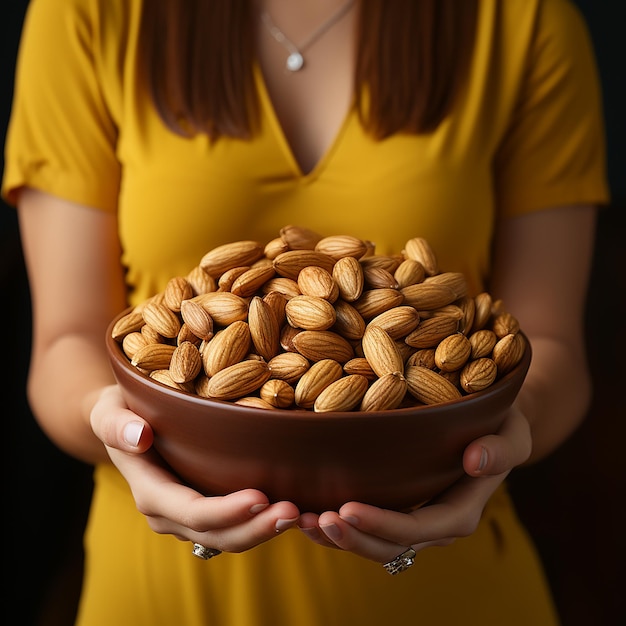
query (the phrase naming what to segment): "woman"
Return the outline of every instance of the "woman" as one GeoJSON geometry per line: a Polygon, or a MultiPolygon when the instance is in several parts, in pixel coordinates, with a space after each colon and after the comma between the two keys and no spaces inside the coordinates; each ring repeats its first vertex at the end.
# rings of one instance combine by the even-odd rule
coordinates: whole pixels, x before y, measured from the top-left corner
{"type": "Polygon", "coordinates": [[[2,194],[18,207],[34,307],[33,348],[28,397],[43,429],[62,450],[95,465],[95,490],[86,537],[85,579],[77,625],[324,624],[557,624],[557,617],[539,560],[506,492],[505,478],[516,465],[541,459],[558,447],[583,419],[590,394],[583,344],[582,316],[592,248],[595,206],[607,201],[598,83],[588,36],[579,14],[567,0],[297,1],[215,1],[32,0],[23,34],[2,194]],[[351,234],[375,242],[378,253],[399,252],[410,236],[426,237],[444,269],[465,272],[473,293],[486,289],[506,303],[532,342],[534,358],[527,380],[499,433],[470,443],[464,454],[465,477],[430,504],[407,515],[353,502],[318,516],[250,489],[222,497],[205,497],[182,484],[159,463],[148,424],[126,408],[109,370],[102,337],[108,323],[119,311],[163,289],[169,277],[186,274],[206,251],[222,243],[248,238],[267,241],[293,222],[325,234],[351,234]],[[406,571],[391,577],[381,565],[391,563],[406,571]]]}

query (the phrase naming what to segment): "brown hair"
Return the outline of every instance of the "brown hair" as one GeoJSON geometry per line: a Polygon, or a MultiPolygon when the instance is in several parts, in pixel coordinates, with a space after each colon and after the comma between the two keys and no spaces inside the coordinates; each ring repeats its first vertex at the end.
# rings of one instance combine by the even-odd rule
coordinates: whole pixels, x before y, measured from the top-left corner
{"type": "MultiPolygon", "coordinates": [[[[146,0],[142,17],[141,52],[146,81],[156,107],[164,121],[172,130],[187,135],[204,132],[213,139],[223,136],[249,138],[255,133],[259,115],[252,71],[255,53],[254,13],[252,0],[187,0],[180,2],[169,0],[146,0]]],[[[422,133],[434,130],[450,111],[465,79],[474,41],[477,0],[361,0],[355,82],[356,103],[363,125],[372,136],[381,139],[397,132],[422,133]]]]}

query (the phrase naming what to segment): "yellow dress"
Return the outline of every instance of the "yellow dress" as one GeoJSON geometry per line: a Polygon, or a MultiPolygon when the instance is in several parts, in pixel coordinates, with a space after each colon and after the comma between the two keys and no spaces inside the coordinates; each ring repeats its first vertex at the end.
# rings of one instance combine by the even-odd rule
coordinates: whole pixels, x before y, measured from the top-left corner
{"type": "MultiPolygon", "coordinates": [[[[13,114],[7,140],[3,195],[13,202],[17,188],[26,184],[103,211],[117,212],[132,301],[136,303],[162,288],[171,276],[186,274],[214,245],[246,238],[268,241],[286,224],[304,225],[323,234],[351,234],[373,241],[380,253],[400,251],[409,236],[425,236],[436,250],[441,269],[465,272],[475,293],[484,287],[490,268],[490,243],[495,219],[567,204],[607,201],[602,124],[597,77],[587,32],[578,12],[567,0],[482,0],[470,80],[456,111],[430,136],[397,136],[376,144],[363,131],[351,110],[331,147],[310,174],[302,174],[285,139],[258,69],[256,81],[262,107],[262,132],[251,141],[223,140],[212,146],[204,137],[185,139],[166,131],[140,89],[136,74],[136,36],[143,0],[31,0],[19,61],[13,114]]],[[[294,529],[244,554],[225,554],[207,563],[191,556],[190,544],[153,533],[137,510],[126,483],[112,466],[95,469],[95,491],[86,536],[85,580],[78,626],[317,626],[407,624],[434,626],[549,626],[558,622],[540,562],[504,487],[492,497],[476,533],[445,548],[424,550],[411,570],[392,578],[379,565],[340,551],[320,548],[294,529]]]]}

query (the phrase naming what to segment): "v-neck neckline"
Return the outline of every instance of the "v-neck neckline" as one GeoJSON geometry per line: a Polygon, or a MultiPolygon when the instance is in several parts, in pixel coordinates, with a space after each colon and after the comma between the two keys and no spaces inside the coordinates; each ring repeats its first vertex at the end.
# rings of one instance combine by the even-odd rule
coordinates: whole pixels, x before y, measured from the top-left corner
{"type": "Polygon", "coordinates": [[[294,152],[290,143],[287,138],[271,97],[260,65],[256,63],[254,67],[255,79],[261,107],[262,116],[266,118],[269,126],[292,170],[295,177],[304,182],[311,182],[317,179],[326,169],[334,154],[338,150],[354,112],[354,102],[353,98],[345,113],[335,136],[313,168],[309,172],[304,171],[294,152]]]}

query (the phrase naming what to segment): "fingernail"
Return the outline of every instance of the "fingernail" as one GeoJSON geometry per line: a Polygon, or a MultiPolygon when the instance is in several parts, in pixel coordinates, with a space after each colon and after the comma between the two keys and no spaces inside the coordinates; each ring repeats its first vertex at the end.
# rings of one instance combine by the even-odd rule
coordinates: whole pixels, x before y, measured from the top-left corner
{"type": "Polygon", "coordinates": [[[260,503],[253,505],[249,510],[252,515],[255,515],[264,510],[269,506],[269,503],[260,503]]]}
{"type": "Polygon", "coordinates": [[[320,533],[317,527],[303,528],[300,527],[299,530],[306,535],[309,539],[316,540],[320,538],[320,533]]]}
{"type": "Polygon", "coordinates": [[[299,518],[297,517],[290,519],[278,519],[275,525],[276,532],[280,532],[288,529],[292,527],[299,518]]]}
{"type": "Polygon", "coordinates": [[[342,534],[340,528],[335,524],[330,524],[321,526],[322,531],[327,535],[327,537],[334,541],[340,540],[342,538],[342,534]]]}
{"type": "Polygon", "coordinates": [[[141,437],[144,428],[144,424],[141,422],[134,421],[128,423],[125,427],[123,433],[123,437],[125,442],[129,445],[133,447],[137,447],[141,437]]]}
{"type": "Polygon", "coordinates": [[[481,454],[479,462],[477,469],[478,472],[482,471],[485,467],[487,463],[487,452],[484,446],[481,450],[481,454]]]}

